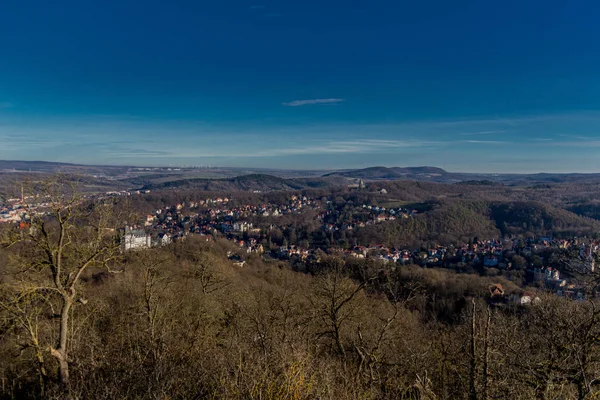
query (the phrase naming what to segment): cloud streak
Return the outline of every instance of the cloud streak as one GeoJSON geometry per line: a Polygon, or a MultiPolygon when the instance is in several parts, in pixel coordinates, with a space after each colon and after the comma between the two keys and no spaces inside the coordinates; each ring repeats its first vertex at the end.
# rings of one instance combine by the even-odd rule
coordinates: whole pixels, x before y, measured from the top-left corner
{"type": "Polygon", "coordinates": [[[504,141],[500,141],[482,140],[463,140],[462,143],[479,144],[506,144],[510,142],[504,141]]]}
{"type": "Polygon", "coordinates": [[[567,134],[557,134],[557,136],[563,137],[571,139],[575,139],[579,140],[590,141],[596,140],[596,138],[588,136],[581,135],[567,134]]]}
{"type": "Polygon", "coordinates": [[[201,150],[185,148],[172,149],[168,152],[156,152],[144,154],[143,150],[137,149],[133,151],[126,149],[126,155],[134,157],[152,156],[156,158],[202,158],[206,157],[215,158],[244,158],[249,159],[294,156],[328,155],[355,154],[370,154],[383,153],[390,154],[400,151],[443,143],[439,142],[424,141],[413,139],[400,140],[366,139],[357,139],[344,141],[330,140],[316,140],[287,144],[286,148],[275,143],[273,147],[264,149],[250,148],[245,151],[238,149],[231,149],[227,147],[212,147],[201,150]]]}
{"type": "Polygon", "coordinates": [[[305,155],[327,154],[362,153],[391,153],[401,149],[414,148],[438,144],[440,142],[415,140],[414,139],[400,140],[359,139],[359,140],[336,141],[332,140],[324,141],[316,141],[306,144],[299,144],[293,147],[283,148],[275,148],[262,152],[254,153],[253,156],[263,157],[278,156],[305,155]]]}
{"type": "Polygon", "coordinates": [[[344,101],[344,99],[336,98],[326,98],[322,99],[317,99],[297,100],[281,103],[285,106],[292,107],[296,107],[309,105],[313,105],[338,104],[344,101]]]}
{"type": "Polygon", "coordinates": [[[490,131],[471,132],[464,132],[459,134],[465,136],[476,135],[487,135],[492,134],[506,132],[503,130],[488,130],[490,131]]]}

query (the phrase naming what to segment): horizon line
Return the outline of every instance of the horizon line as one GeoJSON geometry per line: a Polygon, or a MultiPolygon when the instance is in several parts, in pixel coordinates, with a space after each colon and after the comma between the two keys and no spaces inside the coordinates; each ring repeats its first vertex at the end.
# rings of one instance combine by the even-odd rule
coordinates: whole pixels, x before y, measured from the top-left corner
{"type": "MultiPolygon", "coordinates": [[[[241,169],[260,170],[308,172],[315,171],[334,171],[339,172],[358,171],[371,168],[436,168],[441,169],[447,173],[452,174],[481,175],[514,175],[518,176],[547,174],[560,175],[600,175],[600,171],[596,172],[579,172],[575,171],[567,172],[560,172],[544,171],[519,173],[513,172],[481,172],[449,171],[442,167],[427,165],[400,166],[396,165],[392,166],[376,165],[363,167],[337,168],[284,168],[262,167],[239,166],[239,167],[221,165],[197,164],[196,165],[184,164],[137,165],[129,164],[89,164],[59,161],[37,160],[10,160],[0,159],[0,162],[9,163],[35,163],[54,164],[79,167],[95,167],[148,168],[183,168],[190,169],[194,168],[217,169],[227,169],[234,170],[241,169]]],[[[11,172],[1,168],[0,172],[11,172]]],[[[23,172],[43,172],[41,171],[20,171],[23,172]]]]}

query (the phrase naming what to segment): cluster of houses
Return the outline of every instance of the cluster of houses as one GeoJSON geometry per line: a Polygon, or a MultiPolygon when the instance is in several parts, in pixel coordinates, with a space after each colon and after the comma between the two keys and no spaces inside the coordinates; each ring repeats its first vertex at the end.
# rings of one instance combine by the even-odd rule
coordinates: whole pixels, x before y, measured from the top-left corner
{"type": "Polygon", "coordinates": [[[311,199],[293,195],[286,204],[279,205],[273,204],[246,205],[227,207],[231,200],[226,197],[179,203],[173,206],[161,208],[146,216],[143,228],[130,226],[123,230],[122,245],[124,250],[144,248],[165,245],[191,234],[209,236],[217,232],[224,234],[229,239],[245,249],[247,253],[260,253],[264,252],[262,244],[258,244],[255,237],[247,240],[239,240],[239,236],[245,234],[258,236],[262,231],[252,223],[244,220],[250,217],[276,217],[293,213],[297,213],[305,207],[318,207],[317,202],[311,199]]]}
{"type": "MultiPolygon", "coordinates": [[[[42,210],[48,207],[50,205],[41,197],[33,196],[29,195],[18,198],[10,198],[6,200],[5,204],[0,205],[0,223],[15,223],[28,221],[30,217],[27,213],[26,209],[32,212],[37,212],[37,210],[42,210]]],[[[108,191],[101,195],[91,195],[93,194],[82,195],[81,201],[82,200],[93,198],[99,198],[129,196],[139,194],[150,193],[150,190],[143,190],[129,191],[123,190],[121,191],[108,191]]]]}
{"type": "Polygon", "coordinates": [[[23,221],[27,219],[27,214],[21,204],[11,204],[1,207],[0,208],[0,223],[12,223],[19,222],[23,221]]]}
{"type": "Polygon", "coordinates": [[[313,251],[306,249],[301,248],[295,245],[291,245],[289,246],[282,246],[278,249],[277,254],[279,257],[285,259],[294,257],[302,261],[308,261],[309,257],[313,256],[313,251]]]}
{"type": "Polygon", "coordinates": [[[138,190],[130,191],[126,190],[123,190],[119,191],[111,191],[105,192],[104,196],[100,197],[105,197],[105,196],[110,197],[129,196],[143,194],[147,194],[151,192],[150,190],[138,190]]]}
{"type": "Polygon", "coordinates": [[[408,250],[390,249],[383,245],[373,245],[369,246],[355,246],[349,250],[337,249],[338,254],[344,254],[350,257],[362,259],[367,258],[374,258],[382,261],[386,263],[397,263],[408,264],[412,259],[411,254],[408,250]]]}
{"type": "MultiPolygon", "coordinates": [[[[394,268],[399,264],[414,264],[425,266],[450,268],[454,265],[469,265],[480,268],[494,268],[500,273],[514,269],[511,260],[514,255],[519,255],[525,260],[549,250],[555,251],[564,249],[579,254],[579,258],[572,264],[578,267],[581,272],[594,272],[594,258],[599,255],[599,242],[594,240],[573,238],[566,240],[555,240],[544,238],[537,239],[497,240],[486,240],[460,246],[443,246],[439,245],[429,249],[404,249],[388,248],[382,245],[356,246],[350,249],[331,249],[332,252],[354,258],[369,258],[376,259],[389,264],[394,268]]],[[[585,299],[585,292],[583,288],[563,277],[559,269],[551,266],[543,266],[549,261],[541,259],[542,265],[534,265],[529,262],[523,267],[527,281],[561,296],[577,299],[585,299]]],[[[533,297],[524,294],[513,301],[525,303],[532,301],[533,297]]]]}
{"type": "Polygon", "coordinates": [[[317,217],[323,221],[323,229],[326,231],[333,231],[350,230],[388,221],[393,221],[399,218],[409,218],[419,213],[417,210],[398,208],[388,208],[363,204],[361,208],[363,218],[354,217],[351,221],[346,221],[336,222],[341,211],[331,208],[329,208],[321,212],[317,217]]]}
{"type": "MultiPolygon", "coordinates": [[[[276,217],[303,212],[307,208],[312,209],[323,230],[327,232],[352,229],[402,218],[410,218],[419,212],[415,210],[399,208],[388,208],[363,204],[355,206],[351,221],[343,221],[338,210],[326,198],[319,200],[293,195],[283,204],[249,204],[232,206],[231,199],[224,197],[210,198],[182,203],[159,209],[146,216],[142,226],[127,226],[122,230],[121,242],[123,251],[167,245],[190,234],[204,235],[208,238],[218,232],[236,244],[243,252],[261,254],[268,250],[275,257],[305,261],[315,258],[315,250],[285,244],[276,248],[265,249],[257,238],[265,235],[264,224],[255,224],[262,217],[276,217]]],[[[572,238],[568,239],[554,239],[550,237],[539,237],[534,239],[494,240],[478,240],[468,244],[449,246],[436,245],[426,249],[408,249],[388,248],[382,245],[356,246],[349,249],[332,248],[328,251],[354,258],[372,258],[394,266],[400,264],[416,264],[424,266],[447,267],[460,264],[507,271],[516,268],[512,265],[515,255],[527,261],[526,269],[529,279],[559,295],[578,299],[583,297],[583,290],[562,277],[560,272],[546,260],[535,266],[529,261],[536,255],[547,254],[547,250],[566,250],[578,255],[578,262],[593,273],[595,266],[594,261],[600,250],[600,242],[596,240],[572,238]]],[[[0,222],[21,222],[27,219],[24,204],[30,206],[35,199],[10,199],[0,210],[0,222]]],[[[109,192],[107,196],[117,196],[137,194],[136,192],[109,192]]],[[[261,221],[271,221],[270,229],[278,227],[275,218],[261,221]]],[[[41,202],[33,208],[45,206],[41,202]]],[[[521,301],[528,302],[526,295],[521,301]]]]}
{"type": "Polygon", "coordinates": [[[252,253],[263,254],[265,250],[262,244],[258,242],[255,238],[251,238],[247,240],[239,239],[231,239],[233,243],[244,249],[245,249],[246,253],[250,254],[252,253]]]}
{"type": "MultiPolygon", "coordinates": [[[[355,228],[386,221],[392,221],[398,218],[407,218],[416,214],[416,210],[373,206],[364,204],[358,207],[366,217],[361,221],[357,220],[349,223],[328,221],[336,219],[337,210],[330,206],[331,202],[327,199],[316,200],[303,196],[292,195],[285,204],[248,204],[229,207],[230,198],[207,199],[182,203],[156,210],[151,214],[147,215],[144,223],[146,235],[152,236],[143,243],[139,238],[139,246],[156,246],[165,244],[189,234],[195,234],[208,236],[218,232],[245,249],[248,253],[255,252],[264,252],[262,248],[258,251],[257,245],[250,240],[239,240],[239,236],[258,237],[264,232],[250,220],[257,217],[276,217],[292,214],[297,214],[308,208],[315,210],[317,219],[321,221],[324,232],[355,228]]],[[[284,258],[297,257],[304,261],[312,255],[313,250],[286,245],[275,251],[276,255],[284,258]]],[[[408,263],[411,259],[407,251],[398,251],[388,255],[381,254],[376,257],[387,261],[408,263]]],[[[362,249],[354,254],[366,256],[369,252],[362,249]]],[[[270,224],[267,229],[282,228],[274,224],[270,224]]],[[[137,235],[142,236],[142,231],[136,229],[137,235]]],[[[127,248],[133,248],[128,243],[127,248]]]]}
{"type": "Polygon", "coordinates": [[[48,207],[49,205],[44,199],[33,196],[23,196],[20,198],[11,198],[6,201],[4,205],[0,205],[0,223],[19,223],[28,221],[30,217],[27,212],[34,212],[48,207]]]}
{"type": "MultiPolygon", "coordinates": [[[[269,204],[228,206],[229,198],[219,198],[194,201],[160,209],[147,216],[145,223],[146,229],[152,233],[167,235],[170,239],[163,239],[162,244],[190,233],[209,235],[219,232],[232,240],[238,240],[239,236],[258,237],[264,232],[250,220],[254,217],[275,217],[292,213],[299,213],[304,208],[309,207],[317,211],[316,218],[321,220],[323,231],[344,230],[401,218],[409,218],[418,212],[414,210],[382,207],[368,205],[356,206],[364,211],[357,213],[362,220],[344,221],[339,216],[340,211],[330,206],[331,202],[326,199],[318,200],[293,195],[285,204],[269,204]]],[[[472,243],[447,247],[439,245],[428,249],[389,249],[379,245],[367,247],[359,246],[342,252],[351,257],[374,257],[387,262],[436,266],[444,266],[450,263],[464,263],[502,270],[513,268],[511,258],[515,255],[529,258],[548,249],[577,249],[581,258],[590,259],[598,250],[600,243],[596,241],[572,239],[553,239],[549,237],[540,237],[536,239],[496,240],[479,240],[472,243]]],[[[309,257],[311,250],[285,246],[277,253],[286,256],[298,256],[303,259],[309,257]]]]}

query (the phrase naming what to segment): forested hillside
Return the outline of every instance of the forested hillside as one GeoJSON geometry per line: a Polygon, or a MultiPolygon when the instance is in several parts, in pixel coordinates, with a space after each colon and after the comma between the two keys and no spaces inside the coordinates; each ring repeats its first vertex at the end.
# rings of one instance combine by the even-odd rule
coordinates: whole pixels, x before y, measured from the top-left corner
{"type": "Polygon", "coordinates": [[[498,238],[516,235],[544,235],[560,237],[575,236],[597,236],[600,231],[600,222],[593,219],[579,216],[571,212],[534,202],[511,202],[505,203],[459,200],[436,202],[431,210],[409,219],[399,219],[386,224],[373,225],[357,232],[357,236],[362,244],[381,243],[394,247],[417,246],[428,242],[445,244],[466,243],[475,237],[484,238],[498,238]]]}
{"type": "Polygon", "coordinates": [[[568,210],[579,215],[580,215],[598,220],[600,220],[600,202],[596,200],[588,202],[583,202],[567,207],[567,211],[568,210]]]}
{"type": "MultiPolygon", "coordinates": [[[[0,223],[0,399],[144,399],[148,398],[281,399],[491,399],[586,399],[600,389],[599,323],[595,294],[598,276],[592,271],[577,292],[590,295],[588,303],[553,294],[538,280],[524,288],[529,270],[550,262],[572,279],[571,261],[579,263],[577,242],[571,249],[547,248],[524,259],[510,243],[503,272],[450,251],[442,264],[449,269],[436,269],[426,262],[404,264],[374,257],[346,257],[342,248],[359,243],[415,247],[414,260],[434,247],[498,237],[577,233],[596,235],[599,222],[547,204],[531,201],[483,200],[478,192],[464,192],[464,185],[389,184],[389,194],[372,187],[362,192],[342,187],[257,193],[247,192],[166,191],[122,196],[79,197],[68,181],[55,180],[34,188],[44,189],[36,206],[21,205],[29,217],[22,223],[0,223]],[[235,239],[216,231],[175,235],[171,242],[126,250],[122,226],[158,207],[159,223],[192,228],[190,215],[201,210],[194,202],[216,196],[232,196],[227,210],[258,210],[253,216],[262,252],[246,246],[241,239],[252,240],[246,231],[235,239]],[[314,251],[307,258],[276,257],[277,250],[288,250],[293,246],[314,251]],[[399,208],[403,211],[379,223],[359,225],[386,208],[399,208]],[[263,214],[275,204],[289,212],[276,216],[263,214]],[[357,229],[328,229],[350,224],[357,221],[357,229]]],[[[224,203],[205,201],[202,215],[216,217],[215,226],[228,222],[224,203]]]]}
{"type": "MultiPolygon", "coordinates": [[[[492,395],[504,399],[554,398],[576,398],[579,389],[586,393],[595,385],[587,385],[580,374],[594,377],[598,370],[595,337],[600,331],[589,304],[548,297],[531,308],[494,307],[487,304],[489,285],[499,280],[411,267],[390,271],[378,263],[324,258],[311,276],[293,272],[283,263],[250,258],[245,268],[234,267],[227,258],[228,243],[208,243],[191,240],[165,248],[132,253],[111,267],[122,272],[116,273],[95,266],[82,274],[68,329],[70,375],[68,386],[61,386],[58,376],[58,364],[49,350],[55,346],[60,302],[45,285],[50,283],[33,271],[23,272],[22,268],[36,262],[36,255],[23,248],[2,251],[1,312],[0,372],[4,383],[0,389],[3,398],[64,398],[66,393],[75,398],[113,399],[158,398],[245,398],[295,399],[414,398],[467,399],[470,384],[480,399],[492,395]],[[21,256],[18,264],[6,258],[15,252],[21,256]]],[[[501,279],[507,293],[518,293],[519,288],[501,279]]]]}
{"type": "Polygon", "coordinates": [[[474,237],[499,237],[500,233],[494,223],[489,217],[489,209],[486,203],[468,202],[455,202],[436,203],[431,210],[411,218],[399,219],[387,224],[372,225],[359,232],[359,236],[362,242],[379,242],[395,247],[401,247],[409,245],[417,246],[422,243],[435,242],[444,244],[459,243],[466,243],[474,237]]]}
{"type": "Polygon", "coordinates": [[[438,176],[441,176],[449,174],[445,170],[435,167],[392,167],[390,168],[378,166],[363,169],[340,172],[333,172],[324,176],[342,176],[350,178],[356,178],[372,180],[373,179],[415,179],[430,180],[438,176]]]}
{"type": "Polygon", "coordinates": [[[600,222],[596,220],[578,215],[566,210],[535,202],[510,202],[512,203],[491,204],[491,213],[496,225],[504,235],[519,233],[543,235],[571,236],[584,235],[596,235],[600,230],[600,222]]]}
{"type": "Polygon", "coordinates": [[[239,190],[260,191],[289,190],[311,188],[330,187],[342,184],[343,182],[334,178],[292,178],[286,179],[270,175],[260,174],[253,174],[224,179],[184,179],[166,182],[161,184],[147,184],[142,189],[180,188],[213,191],[224,191],[239,190]]]}

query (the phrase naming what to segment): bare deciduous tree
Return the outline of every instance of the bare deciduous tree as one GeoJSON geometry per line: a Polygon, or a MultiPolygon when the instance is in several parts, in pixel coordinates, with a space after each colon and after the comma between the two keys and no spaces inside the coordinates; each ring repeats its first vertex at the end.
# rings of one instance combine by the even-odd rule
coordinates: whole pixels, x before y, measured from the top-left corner
{"type": "Polygon", "coordinates": [[[51,180],[32,185],[27,192],[23,191],[23,208],[28,218],[29,224],[11,232],[2,242],[11,252],[10,269],[12,273],[10,288],[13,294],[10,301],[3,304],[3,308],[10,310],[29,333],[30,343],[36,350],[37,358],[40,364],[40,374],[44,376],[46,369],[43,354],[45,350],[58,362],[58,379],[65,390],[69,389],[69,355],[70,322],[76,303],[87,304],[81,289],[82,278],[88,269],[100,267],[107,268],[119,257],[119,246],[116,237],[118,220],[110,203],[101,201],[90,201],[81,195],[74,184],[63,176],[58,176],[51,180]],[[24,305],[33,303],[44,307],[51,324],[51,343],[43,344],[38,341],[37,325],[32,324],[41,314],[24,305]]]}
{"type": "Polygon", "coordinates": [[[331,337],[334,346],[339,355],[346,356],[346,350],[342,338],[342,330],[346,323],[357,311],[357,301],[366,283],[355,283],[344,275],[344,261],[338,258],[334,257],[326,259],[326,272],[317,277],[315,293],[317,297],[310,299],[325,327],[323,331],[319,333],[319,336],[327,336],[331,337]]]}

